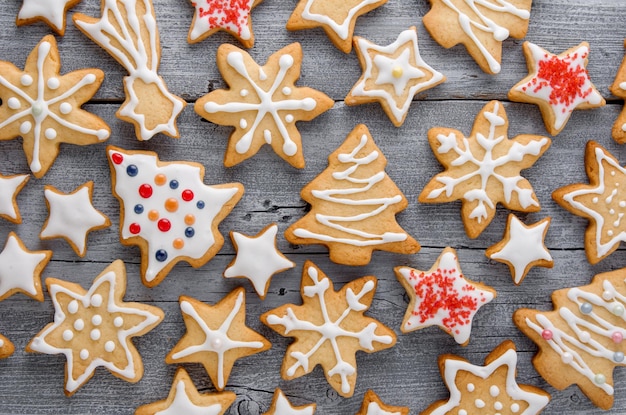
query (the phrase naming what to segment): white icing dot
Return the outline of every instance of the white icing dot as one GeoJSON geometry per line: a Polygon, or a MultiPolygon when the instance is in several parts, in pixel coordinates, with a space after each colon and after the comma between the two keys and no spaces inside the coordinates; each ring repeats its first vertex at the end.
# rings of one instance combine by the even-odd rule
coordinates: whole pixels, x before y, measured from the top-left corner
{"type": "Polygon", "coordinates": [[[91,298],[90,300],[90,304],[95,307],[97,307],[101,306],[103,301],[102,296],[98,294],[94,294],[91,298]]]}
{"type": "Polygon", "coordinates": [[[90,334],[91,339],[95,341],[99,340],[101,336],[101,333],[99,329],[93,329],[90,334]]]}
{"type": "Polygon", "coordinates": [[[613,215],[615,214],[615,210],[614,209],[610,209],[609,212],[612,216],[613,215]]]}
{"type": "Polygon", "coordinates": [[[83,320],[81,319],[77,319],[74,323],[73,327],[74,325],[75,330],[79,331],[83,330],[85,325],[83,320]]]}
{"type": "Polygon", "coordinates": [[[476,399],[474,402],[475,407],[480,409],[485,407],[485,405],[486,405],[484,401],[480,399],[476,399]]]}
{"type": "Polygon", "coordinates": [[[520,408],[519,404],[515,403],[513,403],[510,408],[512,413],[518,413],[520,409],[520,408]]]}
{"type": "Polygon", "coordinates": [[[59,88],[60,84],[60,82],[58,78],[54,77],[48,79],[47,84],[48,88],[55,90],[55,89],[59,88]]]}
{"type": "Polygon", "coordinates": [[[120,327],[123,325],[123,318],[118,316],[118,317],[115,318],[113,322],[114,326],[119,328],[120,327]]]}
{"type": "Polygon", "coordinates": [[[568,352],[564,352],[561,359],[562,359],[563,363],[568,364],[572,362],[573,360],[573,356],[572,354],[568,352]]]}
{"type": "Polygon", "coordinates": [[[612,230],[608,230],[610,231],[607,231],[607,235],[609,236],[613,236],[613,234],[614,234],[612,230]]]}
{"type": "Polygon", "coordinates": [[[458,415],[468,415],[468,412],[466,410],[462,409],[461,408],[458,412],[458,415]]]}
{"type": "Polygon", "coordinates": [[[72,300],[68,305],[68,310],[70,314],[74,314],[78,311],[78,307],[79,307],[78,303],[76,300],[72,300]]]}
{"type": "Polygon", "coordinates": [[[26,134],[31,131],[32,125],[29,121],[28,121],[24,121],[20,126],[20,133],[22,134],[26,134]]]}
{"type": "Polygon", "coordinates": [[[88,82],[86,83],[91,84],[95,82],[96,80],[96,76],[93,74],[88,74],[88,75],[84,77],[85,82],[88,82]]]}
{"type": "Polygon", "coordinates": [[[89,356],[89,351],[86,349],[82,349],[79,355],[82,360],[86,360],[89,356]]]}
{"type": "Polygon", "coordinates": [[[70,330],[68,329],[63,332],[62,336],[65,341],[69,341],[73,339],[74,335],[74,333],[70,330]]]}
{"type": "Polygon", "coordinates": [[[222,340],[218,338],[215,338],[211,340],[211,346],[215,351],[219,350],[222,346],[223,345],[222,340]]]}
{"type": "Polygon", "coordinates": [[[47,139],[52,140],[56,138],[57,137],[57,133],[55,129],[51,128],[47,128],[44,134],[47,139]]]}
{"type": "Polygon", "coordinates": [[[70,104],[71,103],[65,102],[60,105],[59,109],[61,113],[66,115],[70,113],[72,110],[72,105],[70,104]]]}
{"type": "Polygon", "coordinates": [[[620,201],[619,203],[619,207],[623,208],[626,207],[626,201],[620,201]]]}
{"type": "Polygon", "coordinates": [[[598,202],[598,197],[594,197],[592,200],[592,204],[593,202],[594,204],[598,202]]]}
{"type": "Polygon", "coordinates": [[[602,294],[603,299],[608,300],[610,300],[614,298],[614,296],[612,292],[607,290],[608,291],[604,291],[602,294]]]}
{"type": "Polygon", "coordinates": [[[105,351],[109,352],[109,353],[114,351],[115,349],[115,343],[112,341],[107,341],[104,346],[105,351]]]}
{"type": "Polygon", "coordinates": [[[15,110],[20,108],[21,106],[20,102],[16,97],[12,97],[8,99],[7,104],[9,108],[15,110]]]}
{"type": "Polygon", "coordinates": [[[288,114],[285,116],[285,120],[289,123],[293,122],[294,118],[292,114],[288,114]]]}
{"type": "Polygon", "coordinates": [[[244,118],[240,119],[240,127],[243,129],[247,128],[247,122],[244,118]]]}
{"type": "Polygon", "coordinates": [[[250,92],[246,89],[242,89],[240,92],[240,94],[242,97],[246,97],[249,93],[250,92]]]}
{"type": "Polygon", "coordinates": [[[282,93],[285,95],[290,95],[292,91],[291,88],[287,87],[285,87],[282,89],[282,93]]]}
{"type": "Polygon", "coordinates": [[[105,129],[101,129],[96,132],[97,139],[101,141],[102,141],[108,138],[109,136],[109,131],[105,129]]]}
{"type": "Polygon", "coordinates": [[[494,404],[494,409],[499,411],[503,409],[503,404],[501,402],[497,401],[494,404]]]}
{"type": "Polygon", "coordinates": [[[102,322],[102,317],[99,315],[97,314],[92,317],[92,324],[97,326],[101,324],[102,322]]]}
{"type": "Polygon", "coordinates": [[[26,74],[21,77],[20,81],[23,86],[29,86],[33,83],[33,79],[30,75],[26,74]]]}
{"type": "Polygon", "coordinates": [[[590,333],[586,331],[582,331],[579,336],[580,340],[585,343],[590,342],[588,341],[592,338],[591,337],[590,333]]]}
{"type": "Polygon", "coordinates": [[[615,176],[616,172],[615,174],[615,171],[611,171],[610,175],[611,173],[611,176],[615,176]]]}
{"type": "Polygon", "coordinates": [[[467,389],[469,392],[473,392],[475,389],[475,385],[472,383],[468,383],[467,385],[467,389]]]}

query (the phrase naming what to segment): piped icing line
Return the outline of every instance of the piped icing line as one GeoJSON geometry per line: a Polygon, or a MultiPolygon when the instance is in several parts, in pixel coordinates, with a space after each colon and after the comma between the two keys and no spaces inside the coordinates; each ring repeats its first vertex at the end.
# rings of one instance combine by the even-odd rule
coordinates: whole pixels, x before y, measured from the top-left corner
{"type": "Polygon", "coordinates": [[[17,20],[18,25],[24,24],[40,20],[44,21],[57,33],[63,36],[66,28],[66,14],[67,10],[80,2],[82,0],[47,0],[43,2],[40,0],[23,0],[23,3],[18,13],[17,20]]]}

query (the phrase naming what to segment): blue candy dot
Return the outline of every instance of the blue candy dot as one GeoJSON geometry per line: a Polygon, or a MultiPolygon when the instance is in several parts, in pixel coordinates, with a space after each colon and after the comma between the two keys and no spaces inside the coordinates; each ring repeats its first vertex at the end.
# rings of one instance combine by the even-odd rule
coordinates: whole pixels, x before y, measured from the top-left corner
{"type": "Polygon", "coordinates": [[[138,204],[134,206],[134,211],[136,214],[140,214],[143,213],[144,209],[143,205],[139,204],[138,204]]]}
{"type": "Polygon", "coordinates": [[[194,228],[190,227],[187,227],[185,230],[185,236],[189,238],[193,237],[195,235],[195,231],[194,228]]]}
{"type": "Polygon", "coordinates": [[[166,251],[162,249],[156,251],[155,256],[156,260],[160,262],[163,262],[167,259],[168,255],[166,251]]]}
{"type": "Polygon", "coordinates": [[[129,177],[135,177],[138,173],[138,167],[135,165],[132,164],[128,166],[126,170],[129,177]]]}
{"type": "Polygon", "coordinates": [[[624,353],[617,351],[619,352],[615,352],[613,356],[613,360],[618,363],[621,363],[624,359],[624,353]]]}
{"type": "Polygon", "coordinates": [[[179,186],[179,182],[176,180],[171,180],[169,184],[170,188],[173,189],[177,189],[179,186]]]}
{"type": "Polygon", "coordinates": [[[586,302],[581,304],[580,309],[581,313],[586,314],[592,313],[591,312],[593,307],[592,304],[586,302]]]}
{"type": "Polygon", "coordinates": [[[198,209],[203,209],[205,206],[205,202],[201,200],[199,201],[198,201],[196,205],[198,209]]]}

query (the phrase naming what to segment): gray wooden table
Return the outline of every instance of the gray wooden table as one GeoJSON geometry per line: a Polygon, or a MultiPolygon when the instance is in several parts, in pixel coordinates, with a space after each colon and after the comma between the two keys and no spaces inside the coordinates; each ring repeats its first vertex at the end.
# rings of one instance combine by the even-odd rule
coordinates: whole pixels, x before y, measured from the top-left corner
{"type": "MultiPolygon", "coordinates": [[[[507,266],[486,259],[484,249],[501,239],[508,212],[500,207],[492,224],[475,241],[468,238],[463,229],[458,204],[419,205],[416,198],[429,179],[441,169],[427,144],[427,130],[434,126],[454,127],[469,134],[475,116],[489,99],[503,100],[510,120],[509,137],[522,133],[546,134],[537,106],[506,102],[506,92],[527,73],[520,40],[505,41],[501,74],[494,76],[483,73],[460,46],[447,51],[435,43],[421,26],[421,17],[430,9],[428,0],[390,0],[386,5],[358,19],[355,33],[381,45],[393,42],[400,31],[417,24],[421,54],[427,63],[447,76],[447,82],[416,97],[403,127],[395,128],[377,104],[347,108],[342,101],[362,72],[354,53],[344,54],[331,45],[321,30],[288,32],[284,27],[296,0],[266,0],[252,12],[256,43],[250,53],[260,63],[280,47],[298,41],[305,50],[300,84],[319,89],[335,99],[335,107],[312,122],[300,123],[307,168],[294,170],[268,148],[236,167],[226,169],[221,162],[231,128],[203,122],[188,105],[179,120],[180,141],[160,135],[147,142],[136,141],[133,127],[113,115],[123,100],[123,68],[69,23],[65,37],[58,38],[63,72],[88,67],[100,67],[107,74],[101,89],[85,108],[107,120],[113,132],[107,143],[129,149],[148,149],[158,152],[163,160],[194,160],[207,166],[206,184],[240,181],[246,194],[220,227],[224,234],[231,230],[253,235],[271,222],[279,223],[279,248],[298,266],[274,277],[267,298],[262,302],[247,281],[222,279],[222,273],[235,254],[229,239],[216,257],[198,270],[181,262],[161,284],[151,289],[142,286],[139,275],[139,250],[119,244],[119,204],[112,194],[104,144],[86,147],[64,145],[52,169],[41,179],[32,178],[17,199],[24,223],[0,222],[0,242],[15,230],[30,249],[50,249],[55,253],[43,276],[78,282],[85,288],[112,260],[123,259],[129,275],[126,299],[160,306],[167,316],[154,331],[135,340],[145,364],[145,377],[135,385],[123,382],[102,369],[70,399],[63,395],[65,359],[60,356],[25,354],[24,345],[53,318],[53,308],[48,296],[42,304],[18,294],[0,303],[0,331],[15,343],[16,354],[0,362],[0,413],[130,414],[141,404],[167,397],[176,365],[165,365],[164,358],[185,331],[178,305],[178,295],[185,294],[213,304],[241,283],[247,291],[248,324],[272,341],[272,350],[237,361],[226,388],[238,395],[228,414],[256,415],[267,411],[275,387],[282,388],[295,405],[317,402],[319,414],[355,414],[367,389],[373,389],[389,404],[411,406],[411,414],[418,414],[434,400],[449,396],[437,369],[437,356],[443,352],[459,354],[477,364],[502,340],[513,339],[519,351],[518,381],[546,388],[553,396],[544,414],[593,414],[601,412],[575,387],[559,392],[540,379],[530,362],[537,348],[512,325],[512,312],[521,306],[551,311],[550,293],[556,289],[587,284],[594,274],[626,266],[623,248],[593,267],[585,259],[583,235],[587,222],[564,211],[551,200],[551,191],[566,184],[586,181],[583,157],[586,140],[597,140],[626,165],[626,147],[615,145],[609,133],[623,103],[608,92],[624,53],[626,6],[622,0],[534,0],[527,39],[557,54],[585,40],[591,44],[589,74],[608,105],[593,111],[577,111],[544,156],[524,174],[533,185],[542,207],[541,212],[519,216],[528,224],[550,215],[553,219],[546,241],[555,262],[554,269],[534,268],[520,286],[513,286],[507,266]],[[366,123],[389,162],[387,172],[409,199],[409,207],[397,217],[399,224],[421,242],[421,252],[408,256],[377,252],[368,266],[351,267],[332,264],[321,246],[290,246],[281,233],[307,210],[298,191],[326,167],[328,157],[357,123],[366,123]],[[340,286],[358,276],[375,275],[380,283],[369,313],[398,332],[398,345],[381,353],[358,355],[358,380],[353,398],[344,399],[328,386],[320,369],[297,380],[283,381],[279,375],[282,358],[291,339],[281,337],[260,323],[259,314],[285,303],[300,303],[299,287],[302,263],[310,258],[340,286]],[[476,316],[469,345],[463,348],[437,327],[402,335],[399,328],[409,299],[393,274],[393,266],[406,265],[428,270],[445,246],[456,247],[465,275],[494,287],[499,296],[476,316]],[[112,219],[112,227],[89,235],[87,256],[79,258],[63,240],[40,241],[38,236],[47,214],[42,189],[48,183],[67,193],[88,180],[94,180],[94,205],[112,219]]],[[[192,103],[211,89],[225,87],[215,65],[216,48],[223,42],[237,43],[230,36],[221,32],[196,45],[187,44],[186,37],[193,10],[187,0],[154,0],[162,46],[161,74],[172,92],[192,103]]],[[[22,67],[29,52],[50,29],[42,23],[18,28],[13,24],[22,1],[3,0],[0,10],[0,58],[22,67]]],[[[20,140],[0,142],[0,172],[4,174],[29,173],[20,140]]],[[[626,413],[626,369],[615,370],[615,406],[609,413],[626,413]]],[[[215,390],[201,365],[185,365],[201,392],[215,390]]],[[[99,17],[100,0],[85,0],[72,10],[99,17]]]]}

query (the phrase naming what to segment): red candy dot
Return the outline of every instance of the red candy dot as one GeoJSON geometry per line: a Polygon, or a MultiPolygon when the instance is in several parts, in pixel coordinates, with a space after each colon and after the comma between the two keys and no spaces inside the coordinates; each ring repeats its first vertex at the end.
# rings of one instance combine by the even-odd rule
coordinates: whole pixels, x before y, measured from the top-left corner
{"type": "Polygon", "coordinates": [[[139,234],[141,230],[141,229],[140,225],[136,223],[132,223],[129,227],[129,231],[133,234],[139,234]]]}
{"type": "Polygon", "coordinates": [[[170,230],[171,226],[171,224],[169,220],[164,218],[158,221],[158,227],[162,232],[166,232],[170,230]]]}
{"type": "Polygon", "coordinates": [[[184,201],[190,201],[194,198],[194,194],[192,190],[187,189],[183,191],[181,196],[184,201]]]}
{"type": "Polygon", "coordinates": [[[113,153],[111,157],[112,161],[116,164],[118,165],[122,163],[123,161],[123,156],[119,153],[113,153]]]}
{"type": "Polygon", "coordinates": [[[617,331],[613,333],[611,337],[614,343],[618,344],[622,342],[623,340],[623,336],[619,331],[618,333],[617,331]]]}
{"type": "Polygon", "coordinates": [[[547,340],[551,340],[553,336],[553,335],[552,331],[545,329],[547,330],[543,330],[541,334],[543,339],[547,340]]]}
{"type": "Polygon", "coordinates": [[[152,196],[153,191],[152,187],[148,184],[142,184],[139,188],[139,192],[140,196],[144,198],[148,198],[152,196]]]}

